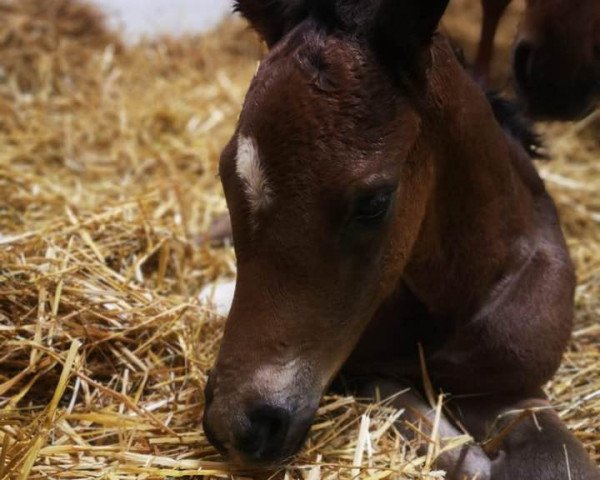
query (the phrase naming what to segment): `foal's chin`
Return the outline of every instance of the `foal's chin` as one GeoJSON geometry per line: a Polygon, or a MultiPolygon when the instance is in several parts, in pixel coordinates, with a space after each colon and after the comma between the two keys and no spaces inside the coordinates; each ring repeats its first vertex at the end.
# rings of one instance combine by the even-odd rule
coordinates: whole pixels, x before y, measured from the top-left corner
{"type": "Polygon", "coordinates": [[[262,457],[250,456],[236,449],[226,456],[233,464],[243,469],[275,470],[285,466],[291,462],[300,451],[305,443],[316,414],[316,409],[310,416],[302,415],[298,415],[302,418],[293,419],[291,428],[281,445],[267,453],[262,457]]]}
{"type": "Polygon", "coordinates": [[[296,458],[297,455],[301,450],[306,441],[310,427],[309,423],[305,432],[289,445],[283,446],[282,450],[274,455],[263,458],[256,458],[245,454],[237,450],[233,450],[223,455],[230,466],[241,471],[256,471],[271,472],[285,467],[296,458]]]}

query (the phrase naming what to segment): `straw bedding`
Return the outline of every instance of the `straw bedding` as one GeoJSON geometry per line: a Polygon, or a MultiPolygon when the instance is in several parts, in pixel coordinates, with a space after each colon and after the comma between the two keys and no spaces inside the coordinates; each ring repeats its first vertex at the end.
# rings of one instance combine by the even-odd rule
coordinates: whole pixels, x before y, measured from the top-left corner
{"type": "MultiPolygon", "coordinates": [[[[226,209],[216,174],[219,151],[230,134],[262,48],[240,22],[229,21],[205,36],[177,39],[163,38],[128,46],[105,27],[101,16],[91,7],[73,0],[0,0],[0,478],[160,478],[228,476],[229,469],[205,439],[199,426],[203,407],[202,389],[216,350],[224,320],[195,298],[206,283],[235,275],[232,249],[211,247],[202,240],[205,230],[226,209]]],[[[584,441],[592,457],[600,457],[600,121],[598,114],[575,125],[543,125],[555,160],[539,166],[558,203],[579,277],[575,334],[560,371],[546,389],[568,425],[584,441]]],[[[290,478],[443,478],[430,466],[439,449],[468,439],[433,440],[429,453],[419,457],[414,444],[404,441],[392,426],[399,413],[383,405],[365,405],[352,398],[325,398],[307,445],[285,474],[290,478]]],[[[475,0],[457,0],[445,24],[470,49],[475,37],[475,0]]],[[[503,34],[501,44],[509,45],[509,34],[503,34]]]]}

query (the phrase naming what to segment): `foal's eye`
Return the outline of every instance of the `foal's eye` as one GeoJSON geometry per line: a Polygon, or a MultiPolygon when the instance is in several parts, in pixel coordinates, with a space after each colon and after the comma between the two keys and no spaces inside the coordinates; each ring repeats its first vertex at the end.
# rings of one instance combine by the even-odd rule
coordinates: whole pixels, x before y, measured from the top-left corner
{"type": "Polygon", "coordinates": [[[365,226],[377,226],[387,216],[393,197],[393,191],[389,190],[385,190],[367,194],[360,197],[356,200],[352,211],[351,222],[356,225],[365,226]]]}

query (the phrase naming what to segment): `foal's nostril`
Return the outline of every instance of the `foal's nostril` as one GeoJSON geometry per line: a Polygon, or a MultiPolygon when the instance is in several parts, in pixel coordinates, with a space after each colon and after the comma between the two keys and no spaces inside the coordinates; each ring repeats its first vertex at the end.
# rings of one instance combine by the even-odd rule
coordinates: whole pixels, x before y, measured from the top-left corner
{"type": "Polygon", "coordinates": [[[514,55],[514,68],[515,78],[520,88],[526,90],[530,89],[533,73],[532,69],[533,65],[534,47],[532,43],[525,41],[520,41],[516,47],[514,55]]]}
{"type": "Polygon", "coordinates": [[[255,460],[264,461],[274,460],[280,456],[290,425],[291,413],[284,408],[267,405],[263,405],[251,411],[248,415],[249,425],[248,430],[239,437],[236,447],[240,452],[255,460]]]}

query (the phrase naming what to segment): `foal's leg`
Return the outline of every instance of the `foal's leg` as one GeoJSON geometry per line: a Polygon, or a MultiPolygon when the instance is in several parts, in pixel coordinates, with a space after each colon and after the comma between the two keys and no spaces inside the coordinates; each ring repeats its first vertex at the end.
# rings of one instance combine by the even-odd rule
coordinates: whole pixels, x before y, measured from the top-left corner
{"type": "MultiPolygon", "coordinates": [[[[419,394],[413,390],[409,390],[400,383],[388,380],[378,380],[365,385],[359,392],[361,397],[386,399],[393,398],[390,405],[406,411],[396,425],[401,434],[408,439],[413,440],[420,435],[417,431],[430,438],[432,436],[436,413],[419,394]],[[403,394],[397,394],[406,390],[403,394]]],[[[480,447],[474,443],[441,453],[436,460],[436,467],[446,471],[448,480],[490,480],[491,471],[493,463],[480,447]]],[[[450,438],[460,436],[464,434],[459,430],[442,414],[438,426],[438,434],[440,438],[450,438]]],[[[424,439],[419,449],[421,454],[425,454],[429,443],[424,439]]]]}
{"type": "Polygon", "coordinates": [[[479,441],[483,441],[484,448],[492,458],[497,454],[499,459],[492,464],[491,480],[513,480],[524,479],[547,480],[600,480],[600,470],[594,465],[581,443],[572,435],[545,398],[541,394],[537,396],[505,396],[483,397],[450,401],[450,408],[454,410],[459,420],[479,441]]]}
{"type": "Polygon", "coordinates": [[[494,44],[496,33],[500,20],[511,2],[511,0],[482,0],[483,16],[480,41],[477,55],[475,63],[475,72],[478,78],[484,83],[488,82],[490,74],[490,66],[494,50],[494,44]]]}

